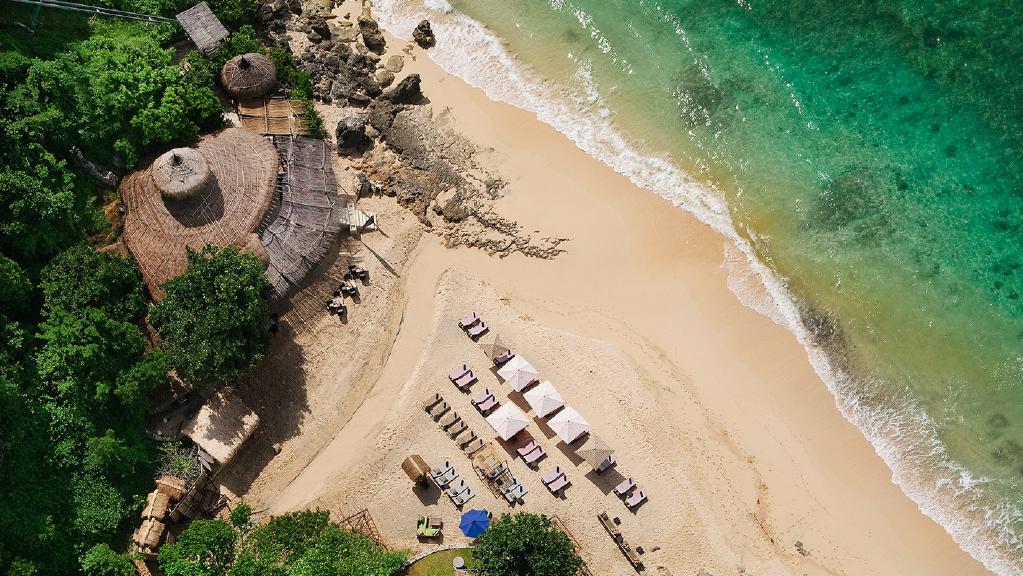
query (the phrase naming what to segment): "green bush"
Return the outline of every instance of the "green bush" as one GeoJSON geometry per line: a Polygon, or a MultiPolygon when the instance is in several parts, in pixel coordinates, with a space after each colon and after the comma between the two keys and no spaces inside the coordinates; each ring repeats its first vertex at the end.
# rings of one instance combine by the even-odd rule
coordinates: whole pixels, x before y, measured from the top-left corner
{"type": "Polygon", "coordinates": [[[555,527],[547,516],[527,513],[519,513],[514,515],[505,514],[477,539],[473,554],[476,564],[476,571],[479,576],[576,576],[583,562],[575,552],[571,541],[566,534],[555,527]]]}

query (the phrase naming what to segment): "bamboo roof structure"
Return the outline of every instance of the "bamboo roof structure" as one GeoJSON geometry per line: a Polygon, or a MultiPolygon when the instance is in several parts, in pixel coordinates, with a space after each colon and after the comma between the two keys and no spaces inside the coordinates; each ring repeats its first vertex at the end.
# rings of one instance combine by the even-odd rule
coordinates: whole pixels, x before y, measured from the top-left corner
{"type": "Polygon", "coordinates": [[[165,526],[163,522],[151,518],[145,520],[135,533],[133,542],[145,551],[155,551],[161,544],[161,540],[165,530],[165,526]]]}
{"type": "Polygon", "coordinates": [[[430,468],[419,454],[414,454],[407,457],[401,464],[402,469],[415,484],[420,484],[426,481],[431,471],[430,468]]]}
{"type": "Polygon", "coordinates": [[[259,417],[234,393],[227,391],[221,391],[207,401],[188,424],[182,429],[182,433],[211,456],[221,467],[228,462],[255,431],[259,424],[259,417]]]}
{"type": "Polygon", "coordinates": [[[308,134],[308,127],[303,117],[307,110],[305,103],[299,100],[292,100],[285,98],[239,98],[237,104],[237,110],[241,127],[261,134],[283,136],[308,134]]]}
{"type": "Polygon", "coordinates": [[[234,57],[227,61],[222,68],[220,76],[221,83],[225,91],[236,99],[245,98],[256,98],[264,96],[276,86],[277,74],[273,61],[265,55],[260,53],[246,53],[234,57]]]}
{"type": "Polygon", "coordinates": [[[282,297],[298,287],[308,274],[327,254],[337,239],[341,229],[337,182],[331,165],[332,151],[324,140],[300,137],[275,138],[275,145],[279,152],[284,170],[278,182],[273,208],[268,212],[259,235],[268,258],[267,278],[276,297],[282,297]]]}
{"type": "Polygon", "coordinates": [[[166,515],[169,509],[170,503],[170,499],[168,495],[158,490],[155,490],[147,495],[147,504],[142,513],[142,518],[153,518],[161,521],[166,515]]]}
{"type": "Polygon", "coordinates": [[[149,168],[134,173],[122,181],[120,192],[126,211],[123,238],[129,250],[138,262],[144,279],[154,299],[163,298],[161,285],[187,269],[186,246],[198,250],[209,244],[222,248],[255,249],[257,256],[263,256],[253,235],[259,227],[273,199],[279,165],[275,148],[267,139],[244,129],[229,128],[215,134],[203,137],[194,149],[175,149],[158,158],[149,168]]]}
{"type": "Polygon", "coordinates": [[[204,1],[176,15],[177,20],[184,30],[200,51],[206,54],[212,54],[218,50],[222,42],[228,38],[229,34],[227,30],[212,11],[207,3],[204,1]]]}
{"type": "Polygon", "coordinates": [[[156,480],[156,484],[157,490],[166,495],[172,500],[180,500],[186,492],[186,484],[184,480],[175,476],[165,475],[156,480]]]}

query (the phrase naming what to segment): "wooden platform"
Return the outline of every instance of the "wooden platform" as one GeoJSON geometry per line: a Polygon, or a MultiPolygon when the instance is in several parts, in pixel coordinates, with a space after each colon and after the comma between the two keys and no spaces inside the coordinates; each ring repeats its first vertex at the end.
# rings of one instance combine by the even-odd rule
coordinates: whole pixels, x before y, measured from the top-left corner
{"type": "Polygon", "coordinates": [[[302,117],[306,110],[305,104],[301,101],[282,98],[261,98],[259,99],[239,100],[237,108],[241,127],[265,135],[308,135],[308,128],[302,117]]]}

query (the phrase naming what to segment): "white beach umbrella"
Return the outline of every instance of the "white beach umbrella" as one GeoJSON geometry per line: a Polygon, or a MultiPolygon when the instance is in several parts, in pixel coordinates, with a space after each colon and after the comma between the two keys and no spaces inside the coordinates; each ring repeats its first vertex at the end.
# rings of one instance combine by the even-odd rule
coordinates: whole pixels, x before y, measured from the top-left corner
{"type": "Polygon", "coordinates": [[[521,391],[539,378],[539,373],[530,363],[520,356],[516,355],[505,364],[498,369],[498,374],[517,391],[521,391]]]}
{"type": "Polygon", "coordinates": [[[528,420],[525,414],[510,402],[505,403],[486,418],[487,421],[502,439],[507,441],[528,425],[528,420]]]}
{"type": "Polygon", "coordinates": [[[545,380],[522,395],[538,416],[544,417],[566,404],[560,394],[554,387],[550,381],[545,380]]]}
{"type": "Polygon", "coordinates": [[[576,410],[571,407],[566,405],[562,411],[557,414],[548,421],[548,425],[557,433],[559,437],[567,443],[571,443],[589,430],[590,425],[576,410]]]}

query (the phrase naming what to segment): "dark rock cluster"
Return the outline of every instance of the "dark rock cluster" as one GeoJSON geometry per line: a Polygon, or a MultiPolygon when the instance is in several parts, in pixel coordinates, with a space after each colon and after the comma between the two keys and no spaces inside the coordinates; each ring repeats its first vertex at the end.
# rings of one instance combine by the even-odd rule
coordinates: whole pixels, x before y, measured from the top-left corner
{"type": "Polygon", "coordinates": [[[429,21],[424,19],[417,25],[412,34],[414,40],[420,47],[427,48],[434,46],[436,43],[436,39],[429,21]]]}

